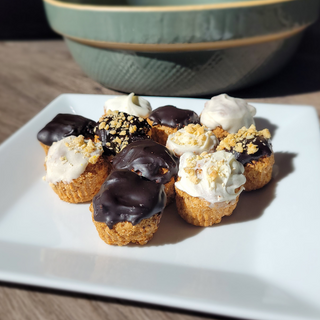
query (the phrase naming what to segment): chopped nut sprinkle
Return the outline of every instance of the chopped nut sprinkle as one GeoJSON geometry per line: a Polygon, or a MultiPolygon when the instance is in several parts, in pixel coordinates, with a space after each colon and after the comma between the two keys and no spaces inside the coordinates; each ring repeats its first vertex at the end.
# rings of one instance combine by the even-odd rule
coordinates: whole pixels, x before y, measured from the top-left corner
{"type": "MultiPolygon", "coordinates": [[[[82,153],[84,157],[85,157],[89,158],[89,162],[93,164],[97,162],[99,158],[99,155],[93,155],[91,154],[98,150],[102,150],[102,146],[101,142],[94,143],[92,140],[86,140],[83,135],[80,135],[69,141],[69,143],[65,143],[65,145],[69,150],[73,150],[76,153],[82,153]]],[[[69,161],[68,160],[65,155],[59,158],[63,163],[67,163],[69,161]]]]}
{"type": "Polygon", "coordinates": [[[151,128],[146,121],[146,120],[140,117],[136,117],[132,115],[129,115],[123,112],[108,110],[106,114],[98,120],[99,122],[96,128],[98,128],[96,132],[104,147],[110,150],[113,155],[119,152],[130,143],[135,140],[135,136],[150,138],[147,134],[151,128]]]}
{"type": "Polygon", "coordinates": [[[225,164],[225,160],[218,161],[213,158],[210,153],[204,152],[199,155],[194,155],[187,158],[186,159],[184,171],[186,172],[188,178],[192,183],[197,184],[203,179],[203,170],[198,167],[198,165],[202,167],[201,163],[206,163],[204,162],[210,161],[210,165],[207,170],[207,179],[210,184],[214,182],[218,177],[225,177],[225,172],[221,169],[225,164]]]}
{"type": "Polygon", "coordinates": [[[257,131],[255,126],[251,125],[248,129],[244,127],[240,129],[237,133],[233,134],[229,134],[226,138],[222,140],[216,150],[221,150],[225,149],[230,151],[232,149],[237,152],[242,153],[246,152],[248,154],[254,154],[260,149],[257,145],[259,138],[270,139],[271,135],[268,129],[264,129],[261,131],[257,131]]]}
{"type": "Polygon", "coordinates": [[[206,131],[204,126],[202,126],[199,124],[190,124],[179,130],[171,137],[172,142],[178,145],[200,146],[202,146],[207,140],[207,138],[214,135],[212,131],[206,131]]]}

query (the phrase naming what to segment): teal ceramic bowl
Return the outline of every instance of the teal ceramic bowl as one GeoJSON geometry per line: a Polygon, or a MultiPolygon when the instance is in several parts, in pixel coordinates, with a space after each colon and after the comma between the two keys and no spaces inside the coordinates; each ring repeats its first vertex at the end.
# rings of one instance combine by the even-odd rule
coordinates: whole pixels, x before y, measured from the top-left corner
{"type": "Polygon", "coordinates": [[[43,0],[50,25],[57,32],[64,36],[74,58],[88,75],[105,86],[117,90],[140,94],[185,96],[204,95],[233,90],[250,85],[271,76],[287,62],[295,50],[305,28],[316,20],[319,9],[319,0],[251,0],[247,1],[233,0],[225,1],[203,0],[200,5],[197,0],[121,0],[117,1],[105,0],[75,0],[71,1],[43,0]]]}

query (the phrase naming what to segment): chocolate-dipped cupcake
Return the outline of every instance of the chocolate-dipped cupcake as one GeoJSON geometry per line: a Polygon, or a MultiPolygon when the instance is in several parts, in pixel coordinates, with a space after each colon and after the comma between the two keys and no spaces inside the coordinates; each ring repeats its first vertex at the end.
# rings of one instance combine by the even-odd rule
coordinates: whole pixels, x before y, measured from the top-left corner
{"type": "Polygon", "coordinates": [[[47,155],[50,146],[54,143],[66,137],[71,136],[76,136],[83,135],[85,139],[94,139],[94,127],[96,126],[96,122],[82,116],[73,114],[60,114],[55,117],[50,122],[46,124],[44,128],[39,131],[37,135],[37,138],[44,150],[47,155]]]}
{"type": "Polygon", "coordinates": [[[174,185],[179,166],[179,160],[169,149],[150,139],[145,139],[147,140],[137,141],[132,143],[115,156],[112,161],[113,167],[116,169],[126,169],[136,173],[154,182],[164,184],[167,197],[167,204],[171,203],[174,199],[175,196],[174,185]]]}
{"type": "Polygon", "coordinates": [[[152,139],[161,144],[165,146],[169,135],[174,133],[178,130],[191,123],[196,124],[200,124],[200,119],[198,115],[192,110],[180,109],[176,107],[171,105],[160,107],[151,112],[147,120],[152,127],[152,139]]]}
{"type": "Polygon", "coordinates": [[[103,184],[99,192],[93,199],[90,209],[92,213],[93,221],[99,234],[100,238],[108,244],[121,246],[131,243],[136,243],[142,245],[146,244],[153,236],[157,230],[166,201],[166,197],[163,184],[153,182],[128,170],[115,170],[109,176],[103,184]]]}
{"type": "Polygon", "coordinates": [[[95,137],[95,141],[101,141],[105,152],[108,155],[115,155],[118,153],[132,142],[151,138],[150,137],[151,129],[149,125],[145,119],[141,117],[137,117],[123,112],[115,111],[108,110],[107,113],[102,116],[94,129],[95,137]]]}
{"type": "Polygon", "coordinates": [[[244,165],[245,171],[246,182],[244,186],[245,190],[248,191],[259,189],[266,185],[271,180],[274,161],[274,155],[270,138],[271,138],[269,130],[265,129],[261,131],[257,131],[255,126],[251,125],[249,129],[244,127],[235,134],[229,134],[226,138],[222,140],[216,150],[225,150],[233,153],[236,159],[244,165]]]}

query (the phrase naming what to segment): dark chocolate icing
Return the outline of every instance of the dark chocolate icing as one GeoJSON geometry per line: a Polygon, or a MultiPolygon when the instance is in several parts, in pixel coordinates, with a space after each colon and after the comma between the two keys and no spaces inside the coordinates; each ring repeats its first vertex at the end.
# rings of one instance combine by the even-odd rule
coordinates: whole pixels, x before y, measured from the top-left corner
{"type": "Polygon", "coordinates": [[[134,142],[125,148],[113,158],[112,162],[115,169],[126,169],[135,172],[152,181],[165,184],[170,181],[172,177],[177,175],[179,167],[179,158],[174,155],[170,150],[150,139],[146,140],[134,142]],[[163,173],[163,169],[168,172],[163,173]]]}
{"type": "Polygon", "coordinates": [[[200,119],[198,115],[192,110],[180,109],[176,107],[171,105],[160,107],[151,112],[149,119],[153,121],[153,125],[162,125],[167,126],[172,128],[176,128],[180,129],[187,125],[191,123],[196,124],[200,124],[200,119]]]}
{"type": "Polygon", "coordinates": [[[108,114],[103,116],[96,125],[95,132],[98,135],[99,139],[102,143],[105,153],[114,155],[121,151],[125,147],[132,142],[151,138],[146,134],[150,131],[150,127],[146,120],[140,117],[133,116],[123,112],[113,111],[108,114]],[[100,127],[103,122],[106,125],[102,128],[100,127]]]}
{"type": "Polygon", "coordinates": [[[252,142],[252,143],[258,147],[258,151],[252,154],[248,154],[245,146],[243,153],[236,152],[236,151],[232,149],[232,153],[233,153],[236,159],[244,165],[248,163],[252,163],[254,160],[257,161],[262,157],[265,156],[269,157],[272,153],[272,145],[270,139],[266,139],[262,136],[259,136],[252,139],[245,139],[243,143],[246,146],[252,142]]]}
{"type": "Polygon", "coordinates": [[[163,211],[166,203],[166,195],[164,191],[164,185],[156,183],[127,170],[114,170],[108,177],[103,184],[98,194],[93,198],[94,218],[95,221],[106,223],[110,230],[115,224],[126,221],[131,222],[133,226],[139,223],[144,219],[147,219],[163,211]]]}
{"type": "Polygon", "coordinates": [[[83,135],[87,139],[94,139],[94,134],[93,130],[96,124],[96,122],[87,118],[83,117],[79,115],[71,114],[58,114],[55,118],[47,124],[43,129],[39,131],[37,135],[37,139],[44,144],[48,146],[51,146],[53,142],[56,142],[64,138],[72,135],[76,136],[83,135]]]}

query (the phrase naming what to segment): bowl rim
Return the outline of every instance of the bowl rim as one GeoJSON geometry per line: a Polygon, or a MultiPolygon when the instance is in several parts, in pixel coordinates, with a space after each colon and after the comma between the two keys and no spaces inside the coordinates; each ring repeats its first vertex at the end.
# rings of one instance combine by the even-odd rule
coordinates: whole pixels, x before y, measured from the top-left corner
{"type": "Polygon", "coordinates": [[[267,5],[278,4],[297,1],[295,0],[263,0],[249,1],[247,0],[224,3],[204,4],[188,5],[157,6],[122,6],[100,5],[95,5],[72,3],[64,2],[56,0],[42,0],[45,2],[52,5],[66,8],[70,9],[81,10],[98,11],[121,12],[140,12],[173,11],[200,11],[207,10],[236,8],[251,7],[262,6],[267,5]]]}

